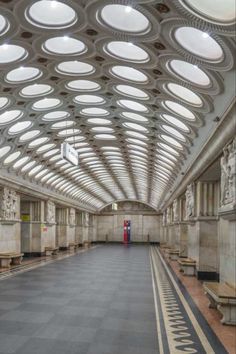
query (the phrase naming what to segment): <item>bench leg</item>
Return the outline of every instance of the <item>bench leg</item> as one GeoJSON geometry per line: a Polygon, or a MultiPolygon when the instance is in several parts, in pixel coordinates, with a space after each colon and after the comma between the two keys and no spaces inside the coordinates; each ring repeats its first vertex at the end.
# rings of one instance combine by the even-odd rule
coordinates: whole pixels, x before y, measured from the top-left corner
{"type": "Polygon", "coordinates": [[[11,259],[1,259],[0,263],[1,261],[1,268],[10,268],[11,259]]]}
{"type": "Polygon", "coordinates": [[[205,294],[209,300],[210,301],[208,305],[209,308],[216,309],[217,308],[217,304],[213,298],[212,298],[206,291],[205,294]]]}
{"type": "Polygon", "coordinates": [[[177,254],[172,254],[174,255],[170,255],[170,259],[173,261],[178,260],[178,258],[179,258],[177,254]]]}
{"type": "Polygon", "coordinates": [[[184,275],[193,276],[195,275],[195,267],[189,266],[183,266],[183,269],[184,275]]]}
{"type": "Polygon", "coordinates": [[[217,308],[221,313],[223,316],[221,320],[221,323],[227,325],[236,325],[236,306],[233,306],[229,304],[227,305],[220,305],[220,303],[217,307],[217,308]]]}
{"type": "Polygon", "coordinates": [[[51,256],[53,252],[50,250],[46,250],[45,252],[46,256],[51,256]]]}
{"type": "Polygon", "coordinates": [[[12,258],[12,264],[15,265],[20,265],[23,257],[21,255],[20,257],[12,258]]]}

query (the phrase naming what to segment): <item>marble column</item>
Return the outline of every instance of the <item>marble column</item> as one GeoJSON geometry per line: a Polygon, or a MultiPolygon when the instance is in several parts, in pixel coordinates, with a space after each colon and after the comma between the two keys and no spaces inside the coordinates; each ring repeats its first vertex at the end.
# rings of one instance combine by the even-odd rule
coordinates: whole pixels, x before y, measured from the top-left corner
{"type": "Polygon", "coordinates": [[[56,232],[57,246],[61,249],[69,249],[71,245],[75,244],[76,227],[75,212],[75,208],[61,207],[60,208],[56,208],[56,219],[57,223],[56,232]]]}
{"type": "Polygon", "coordinates": [[[0,253],[17,252],[21,252],[20,222],[20,196],[13,190],[5,187],[0,189],[0,253]]]}

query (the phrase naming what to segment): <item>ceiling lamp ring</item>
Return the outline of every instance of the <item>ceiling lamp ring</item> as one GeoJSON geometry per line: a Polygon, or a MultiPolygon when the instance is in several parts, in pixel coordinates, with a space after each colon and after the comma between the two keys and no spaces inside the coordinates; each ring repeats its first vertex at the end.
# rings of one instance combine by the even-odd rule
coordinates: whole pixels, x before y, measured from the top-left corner
{"type": "Polygon", "coordinates": [[[211,112],[213,109],[213,101],[211,97],[205,93],[195,92],[195,88],[190,90],[190,86],[187,83],[183,82],[180,83],[176,78],[170,78],[166,76],[158,80],[157,81],[156,86],[161,93],[161,96],[165,96],[166,100],[171,98],[177,100],[177,103],[184,104],[195,111],[203,114],[211,112]]]}
{"type": "Polygon", "coordinates": [[[20,41],[16,40],[12,40],[10,41],[6,41],[2,43],[0,41],[0,66],[1,70],[7,70],[13,67],[17,64],[20,65],[24,65],[28,62],[30,62],[33,58],[34,60],[35,55],[30,45],[27,43],[22,44],[20,41]]]}
{"type": "Polygon", "coordinates": [[[91,59],[89,61],[86,57],[86,60],[74,60],[74,58],[70,58],[69,61],[67,57],[67,60],[57,60],[57,59],[48,65],[48,69],[55,75],[58,76],[62,79],[69,79],[67,78],[75,79],[77,76],[78,78],[85,77],[89,80],[93,78],[96,78],[101,76],[101,70],[99,65],[91,59]]]}
{"type": "Polygon", "coordinates": [[[108,83],[107,88],[107,92],[112,92],[113,90],[114,94],[112,95],[119,95],[119,98],[125,97],[130,99],[134,99],[140,101],[151,104],[155,102],[155,97],[154,99],[153,94],[150,94],[148,86],[147,88],[146,86],[144,90],[139,88],[136,84],[129,85],[117,83],[114,79],[113,81],[108,83]]]}
{"type": "Polygon", "coordinates": [[[3,93],[0,98],[0,116],[2,112],[3,113],[4,110],[11,108],[11,106],[15,105],[16,104],[16,100],[15,97],[9,94],[7,94],[3,93]]]}
{"type": "Polygon", "coordinates": [[[200,2],[197,0],[166,0],[167,4],[169,4],[177,10],[178,12],[191,21],[193,21],[201,26],[207,25],[210,30],[216,33],[227,36],[234,36],[235,32],[235,4],[234,0],[228,1],[226,2],[221,0],[212,2],[213,1],[204,1],[200,2]]]}
{"type": "Polygon", "coordinates": [[[234,66],[233,49],[233,45],[230,39],[224,38],[218,35],[205,25],[197,25],[183,19],[177,18],[162,20],[162,33],[170,46],[188,61],[196,61],[196,63],[209,69],[221,71],[228,71],[234,66]]]}
{"type": "Polygon", "coordinates": [[[174,128],[174,129],[179,130],[180,133],[185,134],[186,134],[186,136],[192,139],[196,138],[197,134],[198,135],[196,127],[191,126],[182,120],[178,118],[167,115],[164,113],[162,114],[158,114],[158,121],[157,126],[160,127],[160,125],[167,124],[174,128]],[[178,123],[179,120],[179,125],[177,125],[178,123]],[[167,118],[170,117],[170,119],[167,118]]]}
{"type": "Polygon", "coordinates": [[[44,80],[34,83],[27,85],[27,84],[20,88],[16,90],[16,95],[21,99],[23,98],[26,102],[28,101],[32,102],[32,98],[35,99],[51,94],[58,95],[59,93],[58,87],[52,87],[52,86],[48,84],[48,81],[45,77],[44,80]]]}
{"type": "Polygon", "coordinates": [[[45,67],[41,65],[30,65],[32,64],[21,66],[14,64],[15,65],[11,67],[11,69],[6,72],[4,69],[0,74],[0,82],[2,81],[5,85],[16,88],[16,85],[24,85],[30,82],[34,82],[39,79],[43,79],[47,77],[48,73],[45,67]]]}
{"type": "Polygon", "coordinates": [[[186,87],[194,91],[210,95],[216,95],[220,93],[224,90],[223,80],[219,73],[213,71],[202,67],[197,64],[196,61],[187,61],[181,56],[177,54],[164,54],[159,56],[159,64],[164,72],[176,80],[178,80],[180,84],[185,83],[186,87]]]}
{"type": "Polygon", "coordinates": [[[86,14],[84,11],[83,7],[78,4],[78,2],[70,0],[50,0],[52,1],[44,0],[19,0],[17,4],[14,9],[14,14],[16,18],[19,18],[24,28],[31,32],[40,32],[40,33],[52,31],[59,32],[64,30],[69,29],[70,33],[83,30],[87,23],[86,18],[86,14]]]}
{"type": "Polygon", "coordinates": [[[158,12],[152,7],[139,1],[121,0],[101,0],[98,2],[90,2],[85,9],[88,11],[88,20],[99,33],[102,30],[108,34],[120,40],[129,41],[133,41],[146,40],[150,41],[158,38],[160,33],[160,21],[161,19],[158,12]]]}
{"type": "Polygon", "coordinates": [[[7,8],[3,8],[3,6],[1,7],[0,22],[0,44],[4,44],[7,40],[7,42],[17,33],[18,29],[18,24],[13,14],[7,8]]]}

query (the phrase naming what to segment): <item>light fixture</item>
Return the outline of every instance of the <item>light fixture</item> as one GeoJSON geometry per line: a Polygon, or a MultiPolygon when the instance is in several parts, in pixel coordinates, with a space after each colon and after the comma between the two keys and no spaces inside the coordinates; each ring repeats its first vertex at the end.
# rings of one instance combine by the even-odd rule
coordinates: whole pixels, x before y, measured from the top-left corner
{"type": "Polygon", "coordinates": [[[130,6],[126,6],[125,11],[126,13],[130,13],[132,11],[132,7],[130,6]]]}

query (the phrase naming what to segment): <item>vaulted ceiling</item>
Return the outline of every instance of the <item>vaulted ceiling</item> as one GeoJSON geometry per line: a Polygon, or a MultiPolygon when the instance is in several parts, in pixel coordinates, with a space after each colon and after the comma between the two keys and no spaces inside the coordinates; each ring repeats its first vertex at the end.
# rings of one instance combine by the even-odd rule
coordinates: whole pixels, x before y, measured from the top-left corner
{"type": "Polygon", "coordinates": [[[158,209],[166,195],[177,182],[191,163],[211,133],[217,116],[221,116],[232,100],[232,92],[229,88],[232,83],[234,41],[235,9],[234,0],[167,0],[163,2],[151,0],[59,0],[0,0],[0,168],[11,175],[19,176],[30,182],[74,199],[86,208],[97,210],[116,200],[133,200],[140,201],[158,209]],[[60,147],[65,140],[78,149],[80,160],[79,166],[73,166],[61,158],[60,147]]]}

